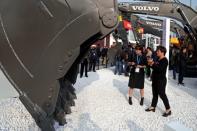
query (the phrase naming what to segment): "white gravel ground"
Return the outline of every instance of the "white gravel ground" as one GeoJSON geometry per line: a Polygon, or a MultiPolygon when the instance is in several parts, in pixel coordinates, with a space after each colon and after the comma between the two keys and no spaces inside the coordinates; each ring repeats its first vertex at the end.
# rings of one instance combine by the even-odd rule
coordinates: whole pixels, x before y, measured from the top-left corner
{"type": "Polygon", "coordinates": [[[36,124],[34,120],[26,109],[23,105],[18,98],[8,98],[10,99],[1,100],[0,103],[0,131],[39,131],[39,128],[36,124]]]}
{"type": "MultiPolygon", "coordinates": [[[[164,111],[164,106],[161,100],[159,98],[158,106],[155,113],[151,112],[145,112],[144,110],[150,105],[152,97],[151,86],[151,82],[146,79],[145,86],[145,102],[144,106],[139,106],[139,98],[140,100],[139,90],[135,90],[133,98],[133,106],[129,105],[127,101],[128,81],[128,77],[116,75],[114,75],[111,69],[103,69],[96,72],[88,72],[89,77],[87,78],[85,77],[79,78],[75,86],[77,93],[76,107],[72,107],[72,114],[66,116],[68,124],[64,126],[59,126],[56,123],[55,127],[57,131],[157,131],[162,131],[164,127],[164,124],[168,123],[172,121],[177,121],[186,126],[193,129],[193,131],[197,130],[197,79],[185,79],[186,87],[178,86],[176,81],[172,80],[170,76],[167,93],[169,99],[172,110],[172,116],[165,118],[161,116],[164,111]]],[[[0,130],[6,131],[9,130],[16,130],[25,131],[29,130],[34,131],[40,130],[39,129],[32,118],[18,99],[14,98],[12,99],[8,99],[0,102],[0,130]]]]}

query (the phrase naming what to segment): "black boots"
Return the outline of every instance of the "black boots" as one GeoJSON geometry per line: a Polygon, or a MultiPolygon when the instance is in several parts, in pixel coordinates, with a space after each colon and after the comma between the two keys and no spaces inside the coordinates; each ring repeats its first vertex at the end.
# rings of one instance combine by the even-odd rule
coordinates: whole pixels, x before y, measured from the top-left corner
{"type": "Polygon", "coordinates": [[[129,104],[132,105],[132,97],[129,97],[129,104]]]}
{"type": "Polygon", "coordinates": [[[141,107],[143,105],[144,101],[144,97],[142,97],[140,103],[141,107]]]}
{"type": "MultiPolygon", "coordinates": [[[[144,97],[142,97],[140,101],[140,105],[142,106],[144,102],[144,97]]],[[[129,97],[129,104],[132,105],[132,97],[129,97]]]]}

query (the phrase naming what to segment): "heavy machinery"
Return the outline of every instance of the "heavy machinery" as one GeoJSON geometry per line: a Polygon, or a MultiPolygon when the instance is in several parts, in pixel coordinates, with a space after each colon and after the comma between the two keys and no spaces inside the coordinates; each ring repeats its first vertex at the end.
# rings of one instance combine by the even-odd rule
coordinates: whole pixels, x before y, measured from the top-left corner
{"type": "MultiPolygon", "coordinates": [[[[123,16],[123,17],[127,17],[127,18],[131,16],[131,14],[138,14],[149,15],[160,16],[169,17],[175,19],[183,24],[185,33],[187,34],[190,40],[189,39],[189,44],[192,45],[193,50],[192,51],[192,56],[189,60],[187,64],[186,72],[186,76],[195,77],[197,77],[197,70],[196,72],[197,66],[197,12],[190,7],[185,5],[181,3],[177,0],[140,0],[132,2],[127,2],[119,3],[119,10],[123,16]]],[[[124,34],[121,36],[125,37],[125,33],[121,33],[124,34]]]]}
{"type": "MultiPolygon", "coordinates": [[[[66,122],[64,117],[66,113],[70,113],[70,106],[75,104],[73,100],[76,96],[74,90],[73,85],[76,81],[77,75],[78,64],[83,56],[87,51],[91,44],[97,40],[104,37],[115,29],[118,24],[118,19],[117,15],[118,11],[116,0],[13,0],[1,0],[0,3],[0,68],[6,78],[18,92],[20,96],[19,98],[33,117],[41,129],[49,131],[54,130],[53,123],[55,118],[62,126],[66,122]]],[[[4,81],[0,78],[1,85],[4,81]]]]}
{"type": "MultiPolygon", "coordinates": [[[[13,0],[0,0],[0,69],[3,74],[11,86],[17,90],[20,96],[20,99],[42,130],[54,130],[53,121],[55,119],[62,125],[66,123],[64,118],[65,114],[70,112],[69,106],[74,105],[73,99],[76,98],[73,85],[76,81],[77,71],[77,65],[92,43],[110,33],[117,27],[118,23],[117,15],[118,9],[118,5],[116,0],[13,0]]],[[[194,42],[196,45],[196,36],[197,16],[195,11],[188,7],[180,3],[174,2],[171,0],[155,0],[153,1],[136,3],[123,3],[119,4],[119,9],[121,12],[147,14],[159,15],[173,17],[183,23],[194,42]]],[[[5,82],[4,80],[0,79],[1,84],[5,82]]]]}
{"type": "MultiPolygon", "coordinates": [[[[149,17],[144,17],[134,16],[132,14],[131,18],[132,22],[138,23],[137,24],[138,27],[134,27],[137,28],[143,28],[143,38],[141,38],[142,44],[145,44],[147,48],[148,43],[155,43],[155,47],[154,44],[151,44],[153,48],[156,49],[156,45],[157,46],[161,44],[162,33],[163,27],[163,20],[160,18],[161,19],[149,17]],[[137,19],[135,18],[137,17],[137,19]],[[150,42],[151,41],[153,42],[150,42]]],[[[179,37],[177,38],[181,39],[181,37],[186,35],[186,32],[185,34],[184,30],[183,26],[182,26],[178,24],[181,24],[176,21],[171,19],[170,26],[170,31],[172,32],[172,36],[170,37],[179,37]]],[[[180,43],[176,45],[179,46],[180,43]]]]}
{"type": "MultiPolygon", "coordinates": [[[[137,21],[142,28],[144,28],[144,33],[147,33],[152,34],[157,36],[162,37],[163,24],[163,20],[150,17],[146,17],[149,19],[145,19],[141,18],[137,20],[137,21]]],[[[172,20],[171,19],[170,26],[170,31],[176,34],[177,37],[181,37],[181,36],[185,35],[184,29],[183,26],[179,25],[176,21],[172,20]]],[[[133,18],[132,16],[131,20],[133,18]]]]}
{"type": "Polygon", "coordinates": [[[191,8],[181,3],[177,0],[138,0],[138,2],[127,2],[119,3],[119,9],[122,15],[127,17],[130,16],[132,15],[130,14],[141,14],[146,15],[163,16],[173,18],[179,21],[186,27],[187,31],[188,32],[189,32],[192,39],[196,44],[197,42],[196,43],[197,31],[197,12],[195,11],[191,8]]]}

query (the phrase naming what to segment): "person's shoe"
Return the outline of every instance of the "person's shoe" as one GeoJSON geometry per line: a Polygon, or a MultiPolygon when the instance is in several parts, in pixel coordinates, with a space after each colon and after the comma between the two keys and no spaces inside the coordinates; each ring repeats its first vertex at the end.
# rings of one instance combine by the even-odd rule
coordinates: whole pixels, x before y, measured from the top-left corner
{"type": "Polygon", "coordinates": [[[141,107],[143,105],[144,101],[144,97],[142,97],[140,103],[141,107]]]}
{"type": "Polygon", "coordinates": [[[161,116],[165,117],[169,117],[167,116],[171,115],[171,109],[170,111],[163,113],[164,114],[161,116]]]}
{"type": "Polygon", "coordinates": [[[85,77],[88,77],[88,75],[85,75],[85,77]]]}
{"type": "Polygon", "coordinates": [[[148,108],[144,111],[149,112],[151,112],[149,111],[155,112],[155,108],[154,107],[150,107],[148,108]]]}
{"type": "Polygon", "coordinates": [[[129,97],[129,104],[132,105],[132,97],[129,97]]]}
{"type": "Polygon", "coordinates": [[[184,86],[184,83],[178,83],[178,85],[180,85],[184,86]]]}

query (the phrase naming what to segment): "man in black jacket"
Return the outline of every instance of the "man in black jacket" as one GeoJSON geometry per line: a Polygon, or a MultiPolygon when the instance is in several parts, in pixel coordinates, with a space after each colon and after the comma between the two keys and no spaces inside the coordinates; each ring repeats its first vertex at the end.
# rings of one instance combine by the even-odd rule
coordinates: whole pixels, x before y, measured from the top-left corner
{"type": "Polygon", "coordinates": [[[98,64],[97,68],[99,71],[100,59],[101,55],[101,51],[100,44],[98,44],[96,48],[97,58],[97,66],[98,64]]]}
{"type": "Polygon", "coordinates": [[[96,72],[95,68],[97,60],[98,55],[97,57],[96,46],[94,45],[92,45],[90,50],[89,53],[89,71],[91,71],[93,67],[93,71],[96,72]]]}
{"type": "Polygon", "coordinates": [[[187,48],[186,47],[182,47],[179,55],[179,60],[178,64],[179,68],[178,83],[179,84],[183,85],[184,87],[183,79],[185,71],[187,59],[187,54],[186,56],[187,48]]]}
{"type": "Polygon", "coordinates": [[[88,59],[86,57],[82,59],[80,73],[80,79],[83,75],[84,70],[85,68],[85,77],[88,77],[87,70],[88,72],[88,59]]]}

